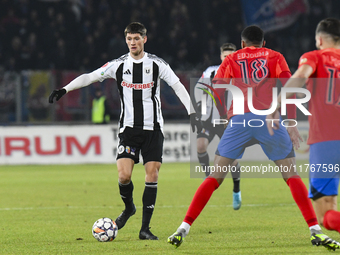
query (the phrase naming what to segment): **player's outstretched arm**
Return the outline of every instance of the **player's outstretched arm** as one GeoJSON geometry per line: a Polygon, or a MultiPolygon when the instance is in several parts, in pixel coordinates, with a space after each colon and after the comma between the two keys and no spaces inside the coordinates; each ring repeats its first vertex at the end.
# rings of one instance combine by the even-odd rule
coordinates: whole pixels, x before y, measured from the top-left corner
{"type": "Polygon", "coordinates": [[[189,95],[183,84],[180,82],[178,82],[171,86],[177,96],[183,104],[185,107],[187,111],[190,116],[190,121],[192,128],[192,129],[194,133],[196,128],[199,133],[202,129],[201,121],[200,120],[196,114],[189,95]]]}
{"type": "Polygon", "coordinates": [[[84,87],[89,85],[97,81],[99,81],[95,72],[91,72],[93,73],[84,74],[79,76],[72,81],[67,85],[64,87],[60,89],[53,90],[49,97],[49,103],[53,103],[54,102],[54,98],[56,98],[56,102],[57,101],[63,96],[70,91],[84,87]]]}

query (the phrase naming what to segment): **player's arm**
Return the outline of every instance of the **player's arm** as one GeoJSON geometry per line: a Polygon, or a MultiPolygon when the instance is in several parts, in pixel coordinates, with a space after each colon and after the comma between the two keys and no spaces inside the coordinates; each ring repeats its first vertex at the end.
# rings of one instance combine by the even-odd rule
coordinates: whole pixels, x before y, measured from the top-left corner
{"type": "Polygon", "coordinates": [[[185,88],[185,87],[179,80],[178,82],[172,85],[171,86],[177,96],[185,107],[188,113],[188,115],[191,115],[193,113],[195,113],[195,111],[192,105],[189,94],[185,88]]]}
{"type": "Polygon", "coordinates": [[[183,104],[185,107],[187,111],[190,116],[190,122],[192,127],[192,131],[195,132],[195,128],[197,128],[197,132],[201,132],[202,128],[201,122],[199,118],[198,118],[196,114],[189,95],[183,84],[179,81],[178,82],[174,84],[171,86],[177,96],[183,104]]]}
{"type": "MultiPolygon", "coordinates": [[[[308,64],[302,64],[298,69],[291,77],[287,82],[284,87],[286,88],[293,87],[297,87],[299,88],[303,87],[307,80],[312,74],[314,70],[312,66],[308,64]]],[[[277,101],[278,103],[275,111],[271,114],[267,116],[267,119],[274,119],[274,121],[267,121],[267,125],[270,135],[274,135],[274,130],[277,130],[279,127],[279,117],[280,115],[279,110],[281,106],[281,92],[278,96],[277,101]]],[[[291,92],[286,94],[288,98],[294,95],[296,93],[291,92]]]]}
{"type": "MultiPolygon", "coordinates": [[[[313,71],[313,67],[307,64],[302,64],[298,69],[291,77],[287,82],[284,87],[287,88],[291,87],[295,87],[300,88],[304,86],[308,78],[312,75],[313,71]]],[[[281,106],[281,92],[278,96],[278,103],[277,108],[278,110],[281,106]]],[[[293,92],[288,92],[290,93],[286,93],[286,97],[289,98],[296,94],[293,92]]]]}
{"type": "Polygon", "coordinates": [[[63,96],[67,93],[73,90],[75,90],[89,85],[99,80],[99,79],[96,73],[95,72],[91,72],[93,73],[83,74],[79,76],[73,80],[68,84],[62,88],[61,89],[57,89],[52,92],[49,98],[49,103],[53,103],[54,98],[56,98],[56,102],[57,101],[63,96]]]}
{"type": "Polygon", "coordinates": [[[53,90],[53,91],[49,97],[49,103],[53,103],[54,99],[55,97],[57,102],[62,96],[63,96],[69,92],[80,88],[85,87],[95,82],[100,81],[100,82],[108,78],[113,77],[112,75],[116,73],[114,71],[115,63],[110,62],[90,73],[83,74],[79,76],[73,80],[68,84],[67,85],[60,89],[53,90]],[[112,64],[109,67],[108,64],[112,64]]]}
{"type": "Polygon", "coordinates": [[[160,78],[164,80],[174,91],[177,96],[185,107],[187,111],[188,115],[190,115],[190,120],[193,132],[195,131],[195,127],[196,127],[198,132],[202,131],[202,127],[199,118],[197,118],[193,105],[188,92],[187,91],[185,87],[180,81],[179,79],[173,71],[168,64],[162,64],[161,67],[160,74],[160,78]]]}

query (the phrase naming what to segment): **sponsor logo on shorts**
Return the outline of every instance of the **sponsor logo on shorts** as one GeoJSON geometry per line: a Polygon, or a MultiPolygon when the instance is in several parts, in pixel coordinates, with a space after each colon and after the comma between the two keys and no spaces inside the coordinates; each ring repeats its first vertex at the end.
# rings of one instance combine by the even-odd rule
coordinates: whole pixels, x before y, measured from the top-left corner
{"type": "Polygon", "coordinates": [[[124,146],[122,145],[121,144],[118,148],[118,154],[122,154],[124,151],[124,146]]]}

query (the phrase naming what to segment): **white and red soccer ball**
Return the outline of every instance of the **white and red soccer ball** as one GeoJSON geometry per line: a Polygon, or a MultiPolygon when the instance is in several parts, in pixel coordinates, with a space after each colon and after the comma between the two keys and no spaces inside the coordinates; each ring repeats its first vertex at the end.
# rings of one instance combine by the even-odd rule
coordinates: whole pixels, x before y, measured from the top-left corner
{"type": "Polygon", "coordinates": [[[92,234],[94,238],[101,242],[106,242],[113,241],[116,237],[118,233],[118,228],[116,224],[112,219],[104,217],[97,220],[94,224],[92,228],[92,234]]]}

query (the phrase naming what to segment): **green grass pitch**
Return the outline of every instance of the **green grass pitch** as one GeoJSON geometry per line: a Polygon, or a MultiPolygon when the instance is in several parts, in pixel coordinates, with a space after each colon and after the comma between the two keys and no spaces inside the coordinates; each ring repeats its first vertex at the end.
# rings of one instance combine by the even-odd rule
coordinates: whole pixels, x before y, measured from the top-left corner
{"type": "MultiPolygon", "coordinates": [[[[325,248],[312,246],[309,239],[309,230],[292,198],[288,187],[281,178],[242,178],[241,185],[243,204],[239,211],[232,210],[232,182],[229,177],[214,194],[206,207],[193,225],[182,246],[177,249],[166,243],[167,237],[173,233],[182,221],[193,196],[202,179],[190,178],[189,163],[164,163],[160,171],[157,202],[151,224],[153,233],[159,237],[160,241],[142,241],[138,239],[141,217],[142,194],[144,187],[144,170],[141,164],[135,166],[133,175],[134,187],[134,200],[138,211],[119,232],[115,241],[101,244],[92,237],[91,228],[94,222],[101,217],[108,217],[115,219],[124,207],[118,192],[117,177],[116,165],[104,165],[0,166],[0,195],[1,199],[0,210],[0,254],[330,254],[325,248]]],[[[325,233],[336,239],[340,239],[338,233],[324,230],[325,233]]],[[[244,162],[241,164],[256,164],[244,162]]],[[[303,180],[308,184],[308,179],[303,180]]]]}

